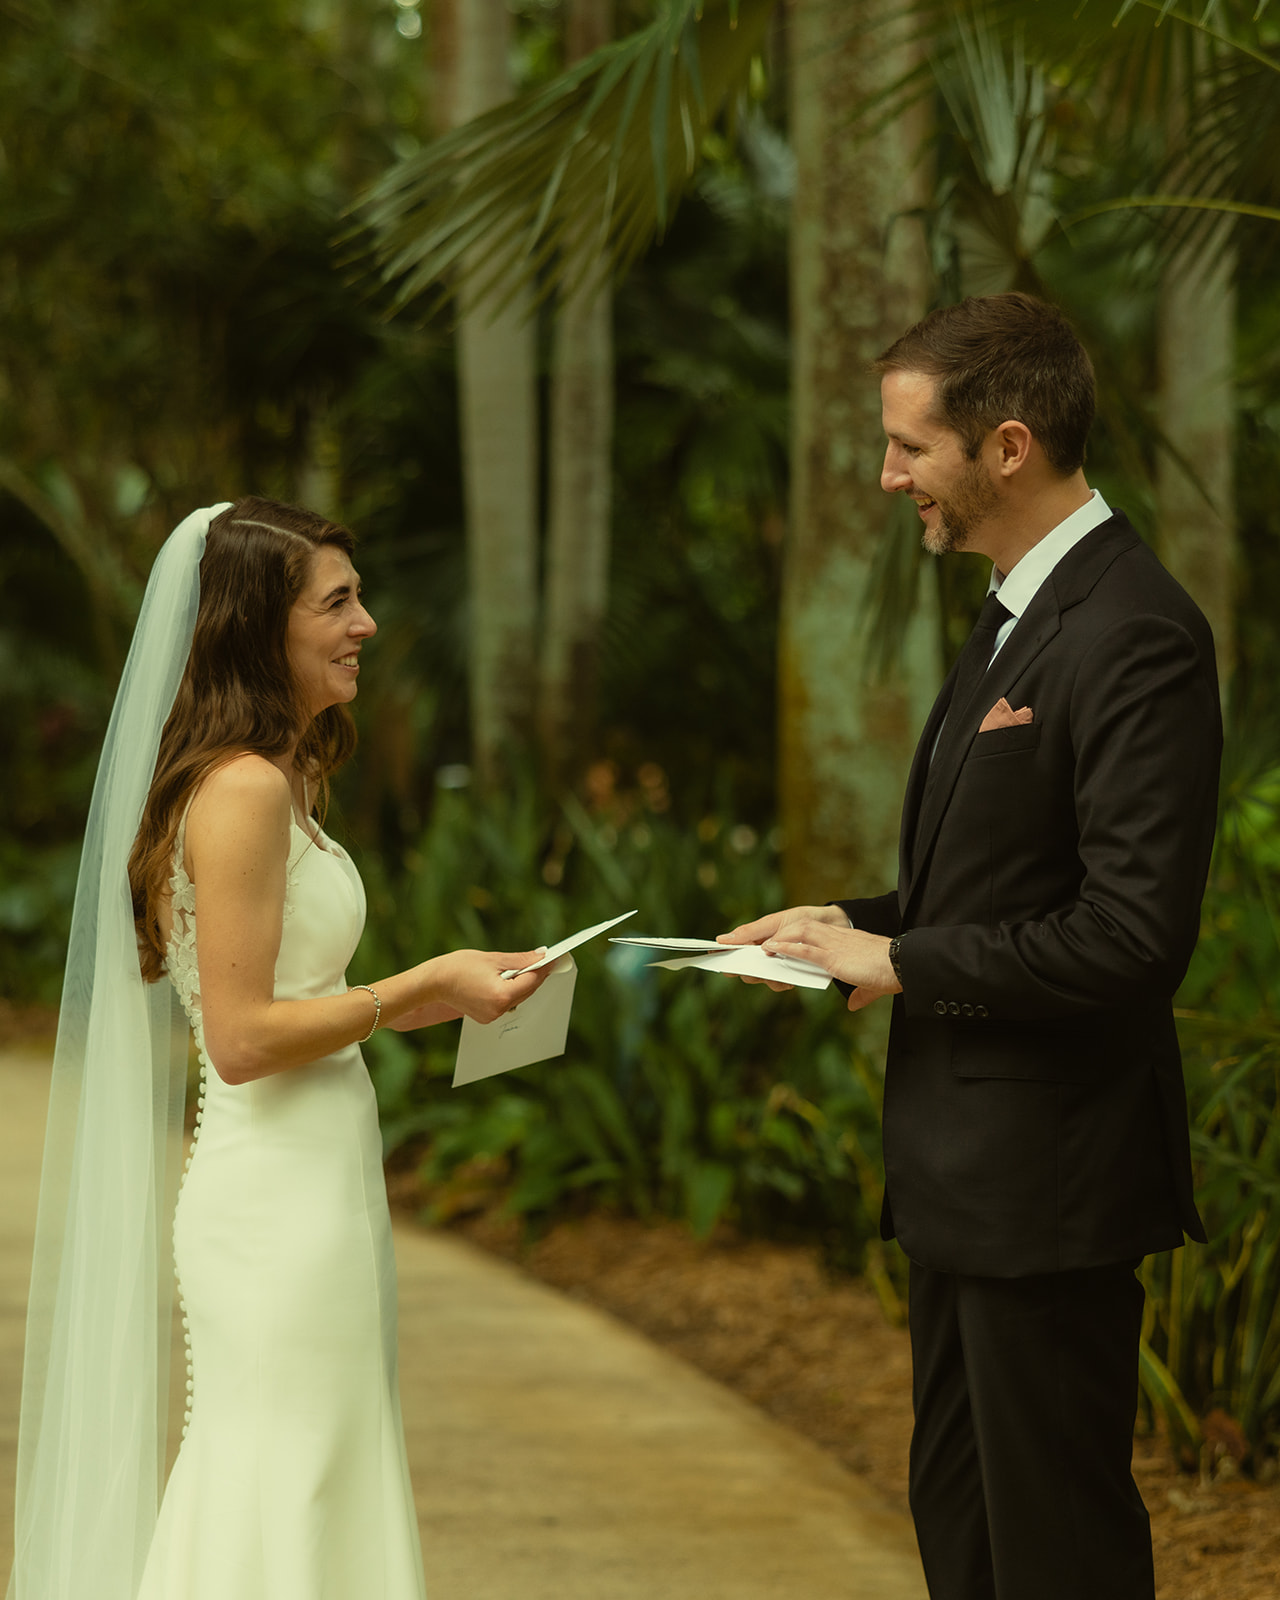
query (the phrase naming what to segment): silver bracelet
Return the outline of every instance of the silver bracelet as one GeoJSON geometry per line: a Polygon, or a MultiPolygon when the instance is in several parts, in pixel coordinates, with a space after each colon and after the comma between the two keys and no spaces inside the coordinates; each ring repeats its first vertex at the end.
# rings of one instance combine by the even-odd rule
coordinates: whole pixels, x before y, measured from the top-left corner
{"type": "Polygon", "coordinates": [[[374,998],[376,1010],[373,1023],[368,1033],[356,1042],[362,1044],[370,1039],[379,1026],[381,1011],[381,1001],[375,989],[368,985],[362,984],[349,987],[347,993],[363,990],[369,993],[374,998]]]}

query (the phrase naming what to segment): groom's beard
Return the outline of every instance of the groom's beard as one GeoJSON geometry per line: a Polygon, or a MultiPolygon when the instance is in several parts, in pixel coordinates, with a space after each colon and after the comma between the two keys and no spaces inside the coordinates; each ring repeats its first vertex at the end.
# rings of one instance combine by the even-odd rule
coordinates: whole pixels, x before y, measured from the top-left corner
{"type": "Polygon", "coordinates": [[[999,501],[997,493],[978,460],[966,463],[953,489],[944,500],[940,495],[936,500],[940,516],[937,527],[931,530],[926,528],[922,536],[922,547],[931,554],[939,556],[965,549],[972,536],[984,521],[996,511],[999,501]]]}

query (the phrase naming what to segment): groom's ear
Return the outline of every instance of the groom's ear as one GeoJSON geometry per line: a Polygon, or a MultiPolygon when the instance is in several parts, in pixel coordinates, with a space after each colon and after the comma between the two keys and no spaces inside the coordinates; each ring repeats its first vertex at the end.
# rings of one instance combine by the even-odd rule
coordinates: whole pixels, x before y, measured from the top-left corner
{"type": "Polygon", "coordinates": [[[996,426],[989,437],[994,447],[992,451],[994,468],[1002,477],[1011,477],[1026,466],[1034,453],[1044,454],[1026,424],[1015,420],[1008,420],[996,426]]]}

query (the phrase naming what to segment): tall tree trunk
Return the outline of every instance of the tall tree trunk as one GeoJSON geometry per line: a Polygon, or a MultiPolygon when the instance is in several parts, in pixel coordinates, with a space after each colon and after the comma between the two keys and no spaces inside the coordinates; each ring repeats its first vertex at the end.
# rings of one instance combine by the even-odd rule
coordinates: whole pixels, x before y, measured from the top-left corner
{"type": "MultiPolygon", "coordinates": [[[[548,542],[541,659],[539,722],[544,767],[555,788],[572,781],[590,753],[597,709],[600,635],[606,613],[611,525],[612,447],[614,417],[613,302],[608,284],[587,285],[563,300],[556,320],[552,366],[548,542]]],[[[612,0],[570,0],[566,22],[566,58],[578,61],[607,43],[612,35],[612,0]]]]}
{"type": "Polygon", "coordinates": [[[878,381],[867,370],[875,355],[927,309],[928,264],[920,222],[910,214],[924,199],[923,112],[904,119],[865,143],[855,142],[849,112],[899,76],[909,64],[908,49],[870,26],[885,10],[868,0],[793,0],[790,46],[792,139],[796,161],[796,188],[791,231],[792,317],[792,503],[784,582],[780,660],[780,785],[788,901],[798,903],[887,889],[895,882],[898,821],[910,754],[940,678],[935,590],[928,582],[909,625],[896,671],[873,675],[863,646],[875,552],[895,524],[879,483],[883,449],[878,381]]]}
{"type": "MultiPolygon", "coordinates": [[[[537,420],[535,328],[523,293],[496,317],[487,306],[473,306],[465,271],[459,294],[458,359],[469,580],[469,665],[473,752],[479,780],[489,785],[499,778],[507,755],[527,745],[533,719],[537,572],[537,420]]],[[[454,0],[455,73],[452,94],[445,97],[454,124],[469,121],[511,96],[508,58],[512,17],[504,0],[454,0]]]]}
{"type": "Polygon", "coordinates": [[[457,100],[459,7],[463,0],[427,0],[426,13],[427,40],[425,48],[429,120],[437,133],[446,131],[458,124],[457,100]]]}
{"type": "Polygon", "coordinates": [[[1236,535],[1234,482],[1235,398],[1233,379],[1236,298],[1234,284],[1236,254],[1228,247],[1216,259],[1194,262],[1184,250],[1171,257],[1162,279],[1158,309],[1159,421],[1172,450],[1162,451],[1157,465],[1156,494],[1159,549],[1165,565],[1194,598],[1212,625],[1224,695],[1235,660],[1236,535]]]}
{"type": "MultiPolygon", "coordinates": [[[[1208,251],[1198,253],[1184,245],[1169,256],[1163,271],[1157,309],[1158,420],[1170,448],[1158,458],[1156,477],[1157,540],[1163,562],[1204,611],[1214,633],[1222,692],[1226,696],[1235,657],[1236,536],[1234,482],[1235,410],[1234,376],[1236,254],[1231,245],[1232,221],[1224,216],[1217,225],[1208,251]]],[[[1191,39],[1187,54],[1176,58],[1165,116],[1169,151],[1177,158],[1186,149],[1188,116],[1200,82],[1212,62],[1213,43],[1198,34],[1191,39]]]]}

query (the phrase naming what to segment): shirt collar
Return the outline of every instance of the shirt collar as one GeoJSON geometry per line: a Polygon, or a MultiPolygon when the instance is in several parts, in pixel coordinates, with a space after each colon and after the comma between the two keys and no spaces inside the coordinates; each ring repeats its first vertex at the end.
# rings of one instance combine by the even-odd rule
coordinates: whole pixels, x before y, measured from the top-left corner
{"type": "Polygon", "coordinates": [[[988,592],[998,592],[1000,601],[1015,618],[1020,618],[1034,596],[1063,556],[1090,532],[1112,517],[1112,511],[1098,491],[1093,490],[1088,501],[1065,519],[1026,552],[1007,575],[1001,575],[994,566],[988,592]]]}

